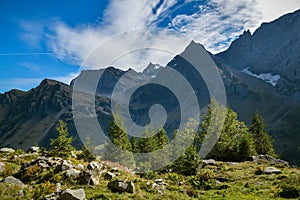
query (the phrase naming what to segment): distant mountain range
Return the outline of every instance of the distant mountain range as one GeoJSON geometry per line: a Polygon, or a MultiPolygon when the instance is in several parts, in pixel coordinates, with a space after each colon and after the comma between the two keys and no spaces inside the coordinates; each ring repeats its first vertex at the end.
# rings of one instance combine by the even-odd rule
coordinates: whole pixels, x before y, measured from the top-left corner
{"type": "MultiPolygon", "coordinates": [[[[252,34],[247,30],[237,39],[231,45],[226,51],[215,55],[210,54],[217,65],[222,76],[226,90],[228,105],[239,113],[239,118],[249,124],[255,111],[259,111],[263,116],[269,132],[274,138],[276,150],[282,158],[300,166],[300,52],[300,10],[290,14],[285,15],[270,23],[264,23],[252,34]]],[[[49,145],[49,138],[56,137],[55,124],[58,119],[62,119],[67,122],[71,134],[76,138],[75,143],[78,147],[82,145],[77,134],[74,124],[72,113],[72,87],[74,80],[69,86],[54,80],[46,79],[37,87],[26,92],[13,90],[0,95],[0,147],[8,146],[16,148],[26,149],[35,143],[45,146],[49,145]]],[[[164,67],[150,63],[144,71],[139,73],[131,69],[124,71],[111,67],[103,69],[104,73],[98,84],[96,102],[96,112],[101,119],[105,119],[102,125],[107,129],[109,121],[111,120],[110,97],[116,84],[121,77],[126,73],[126,79],[133,85],[143,79],[154,79],[166,72],[164,67]]],[[[196,75],[188,62],[178,55],[167,65],[179,72],[189,81],[196,93],[201,107],[205,107],[210,98],[207,92],[207,88],[202,78],[196,75]]],[[[145,111],[145,101],[154,102],[165,99],[164,94],[150,88],[134,98],[132,106],[137,116],[145,111]]],[[[176,119],[178,112],[178,105],[174,102],[161,101],[166,104],[170,115],[165,128],[169,129],[176,128],[176,119]]],[[[185,51],[196,53],[202,46],[192,41],[185,51]]],[[[79,76],[88,76],[96,71],[83,71],[79,76]]],[[[128,87],[126,80],[119,90],[125,92],[128,87]]],[[[141,119],[147,121],[147,117],[141,119]]]]}

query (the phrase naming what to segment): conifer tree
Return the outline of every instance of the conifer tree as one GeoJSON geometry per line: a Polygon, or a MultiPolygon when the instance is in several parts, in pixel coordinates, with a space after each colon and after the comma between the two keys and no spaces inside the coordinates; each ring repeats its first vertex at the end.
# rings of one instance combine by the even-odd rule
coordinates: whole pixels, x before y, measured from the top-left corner
{"type": "Polygon", "coordinates": [[[134,163],[132,151],[132,147],[128,137],[128,135],[124,127],[124,123],[121,117],[117,114],[115,115],[114,116],[114,120],[112,121],[108,132],[109,140],[105,146],[104,160],[105,159],[106,159],[112,162],[118,162],[122,165],[124,165],[130,168],[133,168],[134,163]]]}
{"type": "Polygon", "coordinates": [[[276,156],[275,152],[274,151],[272,140],[270,136],[267,132],[265,128],[265,124],[264,124],[262,116],[259,115],[257,111],[253,116],[252,121],[252,122],[249,128],[249,132],[250,132],[254,140],[256,150],[258,154],[267,154],[272,156],[276,156]]]}
{"type": "Polygon", "coordinates": [[[202,138],[202,142],[208,132],[208,128],[212,130],[211,132],[215,132],[219,131],[220,127],[222,128],[221,133],[217,142],[211,150],[207,156],[207,158],[212,158],[216,160],[227,161],[240,161],[249,160],[252,155],[256,155],[253,139],[249,133],[247,128],[245,124],[237,119],[237,113],[229,108],[226,109],[226,118],[224,124],[220,124],[220,120],[216,120],[215,124],[211,124],[211,118],[213,114],[219,116],[222,110],[212,99],[212,101],[208,108],[208,113],[203,119],[199,138],[202,138]]]}
{"type": "Polygon", "coordinates": [[[74,148],[72,145],[73,138],[72,137],[68,137],[68,130],[67,126],[65,122],[61,120],[59,120],[58,123],[57,132],[58,130],[58,137],[54,139],[51,139],[51,140],[50,144],[52,148],[49,153],[50,153],[51,156],[56,156],[66,158],[70,156],[71,155],[71,151],[75,149],[74,148]]]}

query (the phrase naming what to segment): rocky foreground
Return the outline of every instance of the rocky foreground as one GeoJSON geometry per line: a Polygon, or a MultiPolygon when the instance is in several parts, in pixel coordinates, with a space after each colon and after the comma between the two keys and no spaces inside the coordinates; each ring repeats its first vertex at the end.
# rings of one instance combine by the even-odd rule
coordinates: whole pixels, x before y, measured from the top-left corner
{"type": "Polygon", "coordinates": [[[47,157],[45,151],[41,151],[39,147],[31,147],[27,153],[9,148],[4,148],[0,149],[0,195],[1,199],[34,199],[57,200],[112,199],[190,199],[194,198],[201,199],[284,199],[288,198],[295,199],[299,199],[300,195],[300,169],[295,167],[291,167],[287,162],[265,155],[253,157],[253,161],[249,162],[236,163],[230,162],[218,162],[214,160],[203,160],[202,165],[195,176],[185,176],[177,174],[167,170],[164,172],[153,172],[145,174],[137,174],[117,164],[95,159],[97,160],[87,162],[81,151],[74,151],[69,159],[65,159],[57,157],[47,157]]]}

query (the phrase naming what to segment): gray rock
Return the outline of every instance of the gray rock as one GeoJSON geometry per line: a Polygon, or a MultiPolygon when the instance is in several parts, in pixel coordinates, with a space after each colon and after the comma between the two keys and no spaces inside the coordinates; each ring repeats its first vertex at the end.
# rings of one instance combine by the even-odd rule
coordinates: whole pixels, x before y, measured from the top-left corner
{"type": "Polygon", "coordinates": [[[89,171],[84,171],[80,173],[78,179],[79,183],[85,185],[98,185],[99,183],[100,178],[99,175],[93,173],[89,171]]]}
{"type": "Polygon", "coordinates": [[[0,149],[0,153],[13,153],[16,151],[14,149],[5,147],[0,149]]]}
{"type": "Polygon", "coordinates": [[[74,178],[78,178],[81,172],[82,171],[77,170],[72,168],[73,169],[70,169],[66,171],[66,175],[68,178],[73,177],[74,178]]]}
{"type": "Polygon", "coordinates": [[[128,185],[126,189],[126,192],[134,194],[136,191],[135,187],[132,181],[130,181],[126,183],[128,184],[128,185]]]}
{"type": "Polygon", "coordinates": [[[104,179],[107,180],[112,180],[116,175],[115,174],[111,172],[107,172],[106,174],[105,172],[104,179]]]}
{"type": "Polygon", "coordinates": [[[152,185],[152,189],[154,189],[159,193],[157,194],[162,194],[160,195],[164,194],[164,187],[160,185],[156,184],[158,183],[153,183],[152,185]]]}
{"type": "Polygon", "coordinates": [[[67,189],[63,191],[62,192],[59,197],[60,197],[61,200],[85,200],[86,198],[85,191],[82,189],[75,190],[67,189]]]}
{"type": "Polygon", "coordinates": [[[217,164],[215,160],[211,159],[207,160],[202,160],[203,164],[208,165],[216,165],[217,164]]]}
{"type": "Polygon", "coordinates": [[[93,161],[89,163],[87,167],[88,170],[96,171],[100,171],[102,168],[102,164],[94,161],[93,161]]]}
{"type": "Polygon", "coordinates": [[[257,163],[262,163],[260,162],[266,161],[270,162],[274,164],[282,164],[288,166],[290,166],[289,163],[283,160],[274,158],[274,157],[267,155],[259,155],[257,156],[252,156],[253,161],[257,163]]]}
{"type": "Polygon", "coordinates": [[[27,151],[29,153],[39,153],[40,151],[40,147],[36,146],[34,146],[30,147],[27,151]]]}
{"type": "Polygon", "coordinates": [[[22,188],[26,187],[25,186],[25,184],[23,182],[16,178],[12,176],[9,176],[5,178],[4,181],[6,183],[17,185],[22,188]]]}
{"type": "Polygon", "coordinates": [[[129,185],[125,182],[121,180],[113,180],[115,181],[110,181],[108,184],[108,188],[113,192],[118,192],[120,193],[125,192],[128,186],[129,185]]]}
{"type": "Polygon", "coordinates": [[[4,172],[5,170],[5,163],[4,162],[0,162],[0,173],[4,172]]]}
{"type": "Polygon", "coordinates": [[[59,167],[61,167],[61,171],[65,171],[69,169],[75,168],[71,162],[70,160],[64,160],[61,162],[61,166],[59,167]]]}
{"type": "Polygon", "coordinates": [[[267,167],[264,169],[264,173],[267,174],[279,174],[282,172],[280,170],[274,167],[267,167]]]}
{"type": "Polygon", "coordinates": [[[168,185],[168,184],[164,182],[164,179],[156,179],[154,182],[159,185],[168,185]]]}
{"type": "Polygon", "coordinates": [[[110,172],[119,172],[121,170],[117,167],[115,167],[111,169],[110,172]]]}
{"type": "Polygon", "coordinates": [[[77,168],[82,171],[84,170],[84,165],[82,164],[78,164],[77,168]]]}
{"type": "Polygon", "coordinates": [[[57,193],[53,193],[46,195],[44,198],[44,200],[58,200],[59,196],[57,193]]]}

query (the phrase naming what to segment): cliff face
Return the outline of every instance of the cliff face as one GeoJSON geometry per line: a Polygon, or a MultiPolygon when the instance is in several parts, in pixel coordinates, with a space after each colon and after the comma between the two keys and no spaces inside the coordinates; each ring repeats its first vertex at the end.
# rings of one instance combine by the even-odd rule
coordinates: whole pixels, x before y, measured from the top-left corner
{"type": "Polygon", "coordinates": [[[274,21],[269,23],[264,23],[252,34],[248,31],[244,32],[239,38],[232,43],[228,50],[216,55],[223,59],[228,64],[237,69],[241,69],[248,68],[251,72],[255,74],[270,73],[274,75],[280,75],[280,79],[277,85],[277,90],[284,94],[289,95],[299,90],[300,80],[300,58],[299,54],[300,50],[300,10],[293,13],[285,15],[274,21]]]}

